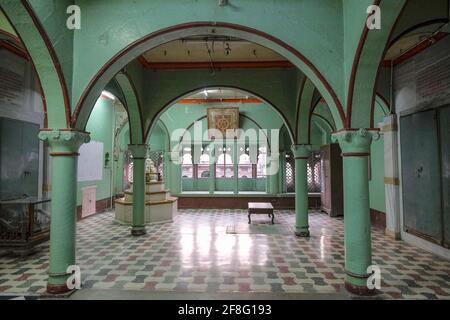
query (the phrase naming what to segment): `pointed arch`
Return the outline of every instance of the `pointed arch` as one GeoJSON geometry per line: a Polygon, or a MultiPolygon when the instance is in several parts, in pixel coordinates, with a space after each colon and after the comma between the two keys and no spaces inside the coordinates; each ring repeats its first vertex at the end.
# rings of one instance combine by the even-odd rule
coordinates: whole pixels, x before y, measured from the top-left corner
{"type": "Polygon", "coordinates": [[[141,144],[145,142],[144,136],[144,132],[142,110],[140,99],[137,93],[136,89],[132,80],[126,72],[122,72],[116,75],[115,79],[120,89],[121,95],[124,100],[124,106],[126,107],[128,114],[130,126],[130,138],[131,144],[141,144]]]}
{"type": "MultiPolygon", "coordinates": [[[[228,84],[223,85],[203,86],[190,88],[187,92],[175,93],[176,97],[168,97],[167,99],[168,101],[159,110],[155,110],[154,115],[151,120],[146,129],[145,137],[147,138],[150,134],[157,121],[160,119],[161,115],[178,101],[183,99],[200,91],[207,89],[214,89],[218,88],[235,89],[247,92],[256,97],[269,106],[270,106],[283,121],[286,127],[293,144],[295,140],[295,136],[289,121],[286,117],[280,110],[278,106],[259,94],[242,87],[232,86],[228,84]]],[[[194,83],[189,85],[195,85],[194,83]]]]}
{"type": "Polygon", "coordinates": [[[336,122],[341,128],[345,122],[345,114],[340,101],[336,92],[325,77],[314,64],[310,61],[301,53],[281,40],[273,36],[246,26],[222,22],[206,22],[202,22],[186,23],[159,30],[133,42],[114,55],[95,75],[83,91],[72,115],[72,126],[79,128],[88,116],[92,107],[95,97],[99,95],[102,89],[111,79],[118,72],[142,54],[153,48],[164,43],[179,39],[182,35],[184,37],[201,35],[226,36],[231,36],[239,38],[265,46],[284,56],[300,69],[314,84],[329,104],[336,122]]]}
{"type": "Polygon", "coordinates": [[[20,1],[4,0],[0,0],[1,10],[23,45],[33,64],[39,78],[47,111],[47,126],[53,128],[70,128],[70,120],[71,110],[69,92],[61,66],[54,48],[42,24],[28,1],[24,0],[20,1]]]}
{"type": "Polygon", "coordinates": [[[392,1],[382,0],[373,0],[372,4],[379,7],[382,13],[381,25],[381,29],[369,30],[365,18],[363,22],[363,29],[355,52],[353,58],[353,62],[347,87],[346,118],[345,128],[370,128],[370,117],[367,116],[370,112],[375,101],[376,89],[376,85],[382,62],[389,44],[389,40],[401,13],[407,1],[405,0],[392,1]]]}
{"type": "Polygon", "coordinates": [[[315,87],[313,83],[308,79],[305,82],[300,100],[299,106],[299,110],[296,121],[296,144],[309,144],[309,132],[311,117],[310,119],[310,114],[315,91],[315,87]]]}

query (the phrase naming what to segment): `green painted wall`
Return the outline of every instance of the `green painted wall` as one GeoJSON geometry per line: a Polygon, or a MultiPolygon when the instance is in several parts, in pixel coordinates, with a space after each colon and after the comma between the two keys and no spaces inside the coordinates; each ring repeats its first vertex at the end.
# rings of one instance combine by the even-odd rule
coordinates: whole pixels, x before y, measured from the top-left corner
{"type": "MultiPolygon", "coordinates": [[[[373,142],[371,148],[371,179],[369,183],[370,206],[371,208],[382,212],[386,212],[385,197],[384,172],[384,140],[382,134],[379,140],[373,142]]],[[[381,107],[377,103],[375,110],[374,119],[376,127],[378,123],[383,122],[384,113],[381,107]]]]}
{"type": "Polygon", "coordinates": [[[326,144],[326,139],[325,135],[314,122],[311,125],[311,140],[310,142],[312,146],[312,150],[315,151],[319,151],[321,145],[326,144]]]}
{"type": "MultiPolygon", "coordinates": [[[[73,86],[74,91],[73,102],[77,101],[84,87],[105,62],[109,59],[118,51],[141,37],[166,27],[194,21],[221,21],[248,26],[272,34],[295,47],[312,61],[323,72],[331,70],[338,71],[327,75],[332,85],[338,87],[341,81],[342,65],[339,61],[342,57],[342,38],[336,34],[335,30],[342,30],[342,6],[341,1],[332,0],[284,1],[244,1],[232,6],[219,7],[216,1],[205,0],[191,1],[180,0],[166,1],[135,1],[131,7],[128,1],[98,1],[80,0],[75,2],[81,6],[85,23],[80,31],[75,33],[75,61],[74,70],[80,71],[77,77],[77,83],[73,86]],[[118,33],[122,33],[121,37],[113,36],[118,33]],[[131,14],[122,15],[126,11],[131,14]],[[94,51],[95,59],[91,58],[94,51]]],[[[337,94],[341,96],[342,91],[337,89],[337,94]]]]}
{"type": "MultiPolygon", "coordinates": [[[[175,101],[173,100],[192,92],[207,87],[215,86],[220,87],[237,87],[263,97],[276,108],[283,112],[291,128],[295,128],[296,93],[299,86],[298,79],[298,71],[294,69],[225,69],[211,74],[211,70],[188,70],[146,71],[145,76],[144,85],[146,89],[144,97],[142,101],[147,127],[164,106],[168,106],[175,101]]],[[[278,118],[277,114],[274,115],[278,118]]]]}
{"type": "Polygon", "coordinates": [[[153,133],[150,138],[148,143],[151,151],[165,151],[166,147],[166,141],[165,137],[166,135],[164,131],[162,130],[160,126],[157,126],[153,132],[153,133]]]}
{"type": "MultiPolygon", "coordinates": [[[[44,0],[29,0],[33,10],[53,45],[63,71],[73,111],[80,101],[80,97],[86,97],[76,127],[83,130],[91,109],[101,91],[119,71],[125,68],[134,69],[127,66],[144,52],[165,42],[190,36],[207,34],[237,37],[268,47],[289,59],[312,81],[329,105],[338,128],[343,126],[335,104],[341,105],[346,110],[347,95],[354,91],[352,124],[355,128],[368,126],[367,114],[371,107],[371,93],[375,85],[376,73],[391,31],[406,0],[387,1],[380,3],[383,12],[382,29],[368,34],[363,44],[367,5],[373,4],[371,0],[339,0],[266,1],[248,0],[226,6],[219,6],[217,1],[205,0],[138,1],[114,0],[62,0],[58,1],[44,0]],[[63,27],[68,16],[65,10],[71,4],[79,5],[82,13],[82,30],[72,31],[63,27]],[[175,32],[157,35],[157,32],[180,24],[189,24],[200,21],[225,23],[235,26],[231,28],[217,26],[180,28],[175,32]],[[90,92],[86,91],[88,85],[110,60],[134,43],[140,43],[134,49],[125,53],[103,74],[90,92]],[[357,61],[355,91],[348,87],[357,61]],[[156,35],[146,42],[135,42],[151,34],[156,35]],[[300,54],[291,54],[284,44],[296,49],[300,54]],[[359,43],[364,45],[359,56],[359,43]],[[244,27],[246,31],[241,30],[237,25],[244,27]],[[280,40],[271,41],[269,37],[280,40]],[[257,32],[247,32],[252,29],[257,32]]],[[[44,84],[49,112],[49,122],[51,126],[61,126],[65,124],[61,106],[59,83],[48,54],[23,5],[13,0],[0,0],[3,9],[14,22],[32,55],[44,84]]],[[[422,11],[419,0],[411,0],[407,9],[409,18],[401,23],[394,34],[401,32],[413,21],[427,21],[448,14],[447,0],[436,0],[422,11]]],[[[298,80],[302,78],[298,72],[290,82],[297,90],[292,90],[294,97],[298,89],[298,80]]],[[[137,80],[137,91],[146,91],[149,87],[140,85],[137,80]]],[[[290,119],[291,104],[283,111],[290,119]]]]}
{"type": "MultiPolygon", "coordinates": [[[[151,151],[169,151],[169,134],[178,129],[186,129],[195,121],[203,117],[202,121],[203,127],[207,128],[206,114],[209,107],[223,106],[223,104],[213,103],[209,104],[175,104],[164,112],[154,128],[148,141],[151,151]]],[[[91,132],[91,140],[104,142],[105,152],[112,152],[112,134],[113,112],[112,101],[99,99],[94,108],[87,126],[87,131],[91,132]]],[[[264,103],[256,103],[246,104],[240,103],[236,104],[229,104],[225,106],[238,106],[242,115],[241,124],[244,129],[251,128],[258,129],[258,126],[267,129],[279,129],[283,127],[283,121],[271,107],[264,103]]],[[[114,180],[115,193],[123,193],[123,180],[124,156],[129,144],[129,125],[125,124],[118,134],[119,154],[115,159],[114,180]]],[[[103,180],[79,183],[78,188],[78,205],[82,204],[82,196],[81,189],[86,186],[97,185],[97,201],[110,197],[111,168],[103,168],[103,180]]],[[[314,120],[311,126],[311,141],[314,150],[319,150],[321,145],[329,141],[329,132],[325,132],[314,120]]],[[[286,131],[282,130],[280,134],[280,151],[289,150],[292,143],[286,131]]],[[[219,189],[232,190],[232,184],[221,180],[219,189]]],[[[181,184],[181,176],[170,177],[170,185],[176,185],[181,184]]],[[[263,181],[256,181],[258,191],[266,191],[265,182],[263,181]]],[[[254,181],[251,186],[243,186],[247,181],[241,183],[240,190],[246,190],[254,188],[254,181]]],[[[186,180],[183,184],[185,192],[195,187],[190,187],[190,182],[186,180]]],[[[166,179],[169,179],[170,171],[166,166],[166,179]]],[[[327,115],[325,109],[319,108],[319,113],[327,115]]],[[[178,138],[173,138],[171,145],[178,142],[178,138]]],[[[203,189],[208,190],[207,182],[203,189]]],[[[196,189],[202,189],[200,184],[196,189]]],[[[192,127],[189,133],[193,133],[192,127]]]]}
{"type": "MultiPolygon", "coordinates": [[[[110,157],[110,161],[107,167],[103,166],[103,171],[102,180],[98,181],[93,181],[79,182],[77,190],[77,205],[82,205],[82,188],[89,186],[97,186],[97,201],[109,198],[111,194],[112,159],[113,159],[112,153],[113,149],[112,147],[113,121],[113,116],[114,110],[113,101],[101,98],[100,98],[95,105],[87,126],[86,130],[91,133],[91,141],[103,142],[104,146],[103,154],[109,153],[110,157]]],[[[104,165],[104,156],[102,161],[104,165]]]]}
{"type": "MultiPolygon", "coordinates": [[[[195,121],[207,115],[207,109],[213,107],[239,107],[240,111],[240,114],[244,116],[241,120],[242,123],[247,123],[252,122],[244,118],[247,117],[258,123],[259,126],[265,129],[279,129],[283,125],[283,121],[273,109],[264,103],[229,103],[225,104],[211,103],[206,103],[204,104],[176,104],[171,107],[161,115],[161,120],[165,125],[169,133],[171,133],[177,129],[184,129],[191,125],[195,121]]],[[[203,121],[203,129],[207,130],[207,122],[203,121]]],[[[171,141],[178,141],[178,138],[172,136],[171,141]]],[[[253,123],[250,128],[258,128],[253,123]]]]}
{"type": "MultiPolygon", "coordinates": [[[[212,107],[234,106],[240,108],[241,118],[241,128],[246,129],[252,128],[258,130],[260,127],[264,129],[277,129],[284,128],[283,121],[271,107],[264,103],[243,103],[231,104],[206,103],[204,104],[174,104],[164,112],[150,136],[149,143],[152,150],[168,150],[166,139],[170,138],[172,147],[178,143],[181,134],[195,121],[201,119],[203,129],[207,129],[207,121],[205,117],[207,113],[207,108],[212,107]],[[178,135],[169,138],[168,133],[172,133],[178,129],[182,129],[178,135]]],[[[183,191],[189,191],[193,190],[208,191],[209,189],[208,179],[203,179],[196,181],[192,179],[183,179],[178,175],[170,176],[170,182],[167,186],[183,184],[183,191]]],[[[330,131],[325,132],[318,127],[314,120],[311,127],[312,133],[311,138],[314,150],[319,150],[321,145],[328,141],[330,131]]],[[[266,179],[260,179],[254,182],[251,178],[246,180],[240,180],[239,189],[244,191],[251,190],[266,191],[266,179]]],[[[280,131],[280,151],[286,150],[290,150],[292,142],[285,128],[280,131]]],[[[229,191],[233,191],[233,183],[232,179],[218,179],[216,185],[216,190],[229,191]]],[[[193,126],[188,131],[193,138],[193,126]]]]}

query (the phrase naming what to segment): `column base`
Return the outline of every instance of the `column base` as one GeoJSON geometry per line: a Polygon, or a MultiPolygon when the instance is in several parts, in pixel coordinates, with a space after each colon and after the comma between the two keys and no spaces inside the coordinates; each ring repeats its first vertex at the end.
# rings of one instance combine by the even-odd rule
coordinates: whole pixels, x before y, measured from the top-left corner
{"type": "Polygon", "coordinates": [[[310,237],[309,227],[296,227],[295,230],[295,235],[298,237],[310,237]]]}
{"type": "Polygon", "coordinates": [[[355,295],[362,296],[372,296],[377,294],[377,290],[375,289],[370,289],[366,286],[359,286],[352,284],[348,282],[345,282],[345,289],[349,292],[355,295]]]}
{"type": "Polygon", "coordinates": [[[147,232],[146,233],[146,228],[144,227],[132,227],[132,228],[131,232],[132,236],[142,236],[146,234],[147,232]]]}
{"type": "Polygon", "coordinates": [[[70,290],[67,286],[66,284],[57,285],[53,284],[47,284],[47,291],[46,289],[47,294],[52,295],[65,295],[70,293],[74,290],[70,290]]]}

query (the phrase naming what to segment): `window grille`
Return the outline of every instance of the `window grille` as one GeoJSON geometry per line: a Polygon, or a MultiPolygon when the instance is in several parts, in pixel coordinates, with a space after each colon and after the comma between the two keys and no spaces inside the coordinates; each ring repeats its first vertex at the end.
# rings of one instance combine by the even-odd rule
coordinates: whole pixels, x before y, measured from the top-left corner
{"type": "MultiPolygon", "coordinates": [[[[319,152],[314,152],[309,159],[307,165],[307,174],[308,188],[308,192],[313,193],[321,193],[321,156],[319,152]]],[[[287,151],[285,161],[285,191],[289,193],[295,192],[295,160],[293,154],[287,151]]]]}
{"type": "Polygon", "coordinates": [[[157,170],[157,172],[162,180],[164,180],[164,152],[162,151],[150,151],[148,157],[153,161],[154,165],[157,170]]]}
{"type": "Polygon", "coordinates": [[[287,193],[291,193],[295,192],[295,161],[292,153],[291,152],[287,152],[285,158],[285,190],[287,193]]]}

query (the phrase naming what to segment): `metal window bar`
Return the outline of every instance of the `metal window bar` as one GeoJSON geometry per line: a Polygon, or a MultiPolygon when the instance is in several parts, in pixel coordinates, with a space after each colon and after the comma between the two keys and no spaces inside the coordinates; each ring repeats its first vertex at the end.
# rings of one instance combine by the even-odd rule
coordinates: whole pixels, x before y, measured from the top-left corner
{"type": "MultiPolygon", "coordinates": [[[[321,193],[321,154],[318,152],[313,152],[311,156],[308,161],[307,168],[308,192],[313,193],[321,193]]],[[[290,193],[295,192],[295,160],[292,152],[286,152],[285,167],[285,192],[290,193]]]]}
{"type": "Polygon", "coordinates": [[[160,178],[160,180],[164,180],[164,152],[162,151],[150,151],[149,153],[149,157],[153,162],[158,174],[160,178]]]}

